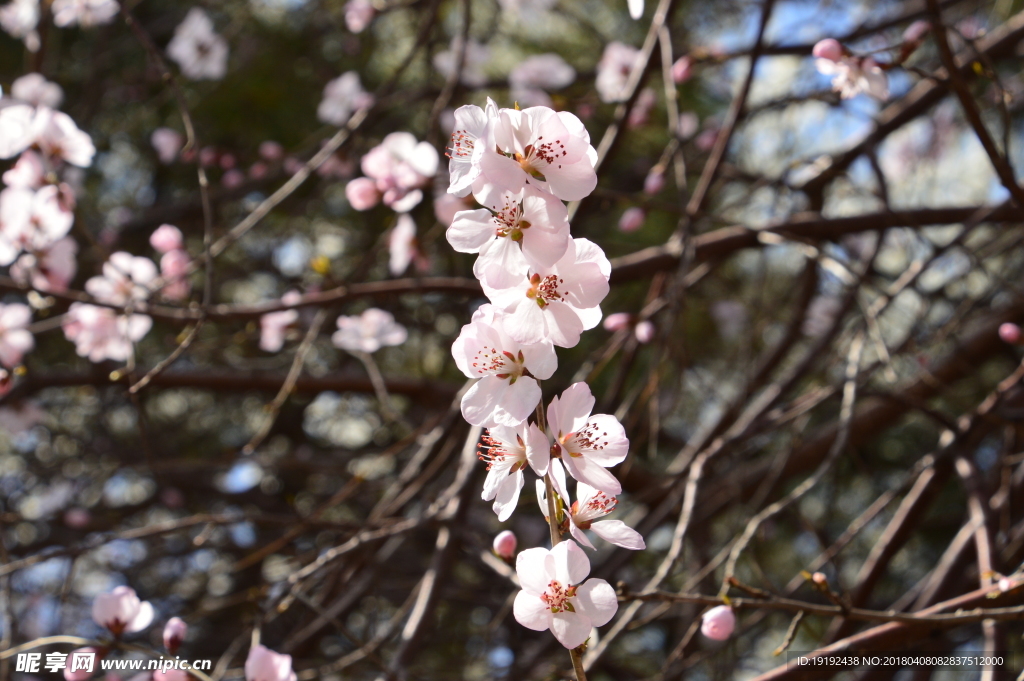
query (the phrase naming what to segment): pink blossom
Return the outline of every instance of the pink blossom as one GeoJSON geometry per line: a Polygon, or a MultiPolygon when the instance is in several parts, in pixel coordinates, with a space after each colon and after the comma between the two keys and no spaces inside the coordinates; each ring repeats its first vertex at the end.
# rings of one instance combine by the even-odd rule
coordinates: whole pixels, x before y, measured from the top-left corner
{"type": "Polygon", "coordinates": [[[349,71],[328,83],[323,90],[323,96],[317,111],[318,119],[329,124],[340,126],[346,123],[354,111],[372,106],[374,100],[373,96],[366,92],[361,85],[358,73],[354,71],[349,71]]]}
{"type": "Polygon", "coordinates": [[[410,264],[415,261],[418,269],[425,270],[427,266],[427,262],[420,252],[416,232],[416,224],[408,214],[404,213],[399,215],[398,220],[389,237],[389,270],[392,276],[399,276],[407,270],[410,264]]]}
{"type": "MultiPolygon", "coordinates": [[[[470,38],[466,45],[464,62],[459,77],[461,83],[470,88],[482,88],[489,82],[486,67],[491,58],[491,49],[470,38]]],[[[452,41],[449,49],[435,54],[433,60],[433,64],[437,71],[446,78],[450,77],[457,67],[457,57],[460,51],[461,36],[456,36],[452,41]]]]}
{"type": "MultiPolygon", "coordinates": [[[[287,330],[298,322],[299,314],[296,309],[287,309],[262,315],[260,319],[261,333],[259,347],[266,352],[278,352],[284,345],[287,330]]],[[[282,297],[281,302],[285,305],[296,305],[301,299],[301,294],[296,291],[288,291],[282,297]]]]}
{"type": "Polygon", "coordinates": [[[476,204],[470,200],[458,197],[452,194],[444,193],[434,197],[434,213],[437,221],[443,225],[450,225],[458,212],[469,209],[476,204]]]}
{"type": "Polygon", "coordinates": [[[507,561],[511,561],[515,556],[517,544],[517,536],[510,530],[505,530],[494,537],[492,548],[495,554],[507,561]]]}
{"type": "MultiPolygon", "coordinates": [[[[532,107],[524,110],[500,109],[496,118],[488,123],[487,143],[479,159],[480,173],[487,184],[494,185],[497,190],[519,193],[527,183],[549,192],[561,200],[571,201],[581,199],[591,193],[596,186],[597,179],[594,167],[597,157],[588,133],[582,122],[571,113],[554,111],[546,107],[532,107]]],[[[479,194],[478,188],[474,187],[474,195],[479,194]]]]}
{"type": "Polygon", "coordinates": [[[349,0],[344,7],[345,20],[348,30],[354,33],[360,33],[365,30],[372,20],[376,12],[371,1],[372,0],[349,0]]]}
{"type": "Polygon", "coordinates": [[[250,166],[248,170],[248,176],[252,179],[261,179],[267,176],[269,172],[269,168],[267,164],[258,160],[250,166]]]}
{"type": "Polygon", "coordinates": [[[512,87],[537,88],[548,90],[564,88],[572,83],[576,77],[576,72],[562,57],[554,53],[547,53],[528,57],[518,62],[509,75],[509,82],[512,87]]]}
{"type": "Polygon", "coordinates": [[[449,242],[456,251],[466,253],[480,253],[473,270],[476,276],[490,286],[497,288],[514,286],[528,276],[529,271],[552,267],[565,253],[569,245],[569,227],[567,211],[563,203],[547,192],[525,185],[520,193],[492,191],[484,191],[478,197],[485,208],[458,212],[446,233],[449,242]]]}
{"type": "Polygon", "coordinates": [[[0,8],[0,27],[12,37],[22,39],[30,52],[37,52],[40,47],[40,38],[37,29],[40,14],[39,5],[39,0],[13,0],[0,8]]]}
{"type": "Polygon", "coordinates": [[[218,160],[219,167],[224,170],[229,170],[235,167],[237,163],[237,158],[232,154],[227,152],[222,154],[218,160]]]}
{"type": "Polygon", "coordinates": [[[656,330],[652,322],[648,320],[638,322],[634,329],[634,334],[638,342],[642,344],[650,343],[653,340],[656,330]]]}
{"type": "Polygon", "coordinates": [[[597,74],[595,85],[601,100],[605,102],[617,102],[626,100],[626,86],[631,73],[641,56],[640,51],[636,48],[614,40],[606,46],[601,59],[597,66],[597,74]]]}
{"type": "MultiPolygon", "coordinates": [[[[64,669],[63,674],[65,681],[86,681],[92,677],[96,672],[97,663],[92,670],[78,669],[71,672],[71,665],[67,664],[64,669]]],[[[93,647],[85,647],[74,650],[68,657],[68,663],[74,653],[91,653],[99,657],[99,652],[97,648],[93,647]]]]}
{"type": "Polygon", "coordinates": [[[251,647],[244,666],[245,681],[296,681],[296,675],[292,669],[292,656],[277,653],[261,645],[251,647]]]}
{"type": "Polygon", "coordinates": [[[20,153],[33,144],[34,140],[34,133],[33,124],[35,116],[35,110],[31,105],[23,104],[16,104],[0,109],[0,158],[10,158],[20,153]]]}
{"type": "MultiPolygon", "coordinates": [[[[595,548],[584,531],[591,530],[600,538],[615,545],[631,550],[642,550],[646,548],[644,540],[640,534],[620,520],[597,520],[615,511],[618,501],[616,497],[595,489],[584,483],[578,481],[576,499],[568,508],[569,531],[573,538],[582,545],[591,549],[595,548]]],[[[564,468],[556,459],[551,463],[550,472],[554,489],[568,505],[568,498],[564,468]]],[[[542,514],[547,517],[548,513],[545,484],[538,480],[536,484],[536,493],[542,514]]]]}
{"type": "Polygon", "coordinates": [[[673,81],[677,84],[681,84],[686,82],[692,77],[693,63],[693,59],[688,55],[684,55],[674,62],[671,68],[671,74],[673,81]]]}
{"type": "Polygon", "coordinates": [[[141,601],[134,590],[126,586],[120,586],[107,593],[101,594],[96,597],[92,606],[92,616],[95,622],[111,631],[115,636],[119,636],[123,633],[134,633],[146,628],[152,621],[154,613],[151,603],[141,601]]]}
{"type": "Polygon", "coordinates": [[[476,310],[470,323],[464,326],[451,349],[457,366],[467,377],[480,379],[463,396],[461,406],[464,418],[471,424],[489,427],[493,425],[517,426],[528,418],[541,398],[541,390],[537,380],[549,379],[558,365],[554,348],[550,342],[524,344],[512,339],[508,333],[507,315],[492,305],[484,305],[476,310]]]}
{"type": "Polygon", "coordinates": [[[171,654],[174,655],[186,637],[188,629],[187,625],[180,617],[173,617],[166,622],[163,632],[163,643],[166,650],[171,654]]]}
{"type": "Polygon", "coordinates": [[[163,224],[154,231],[151,235],[149,241],[152,247],[157,251],[161,253],[165,253],[183,248],[183,236],[181,231],[175,226],[168,224],[163,224]]]}
{"type": "Polygon", "coordinates": [[[422,193],[419,188],[425,186],[437,172],[438,156],[433,146],[426,142],[418,142],[411,133],[397,132],[386,136],[380,145],[370,150],[361,160],[361,167],[365,175],[374,180],[377,191],[382,195],[383,202],[397,212],[408,212],[422,200],[422,193]]]}
{"type": "Polygon", "coordinates": [[[679,117],[677,132],[681,139],[688,139],[694,135],[699,128],[700,122],[698,116],[692,112],[683,112],[679,117]]]}
{"type": "Polygon", "coordinates": [[[219,154],[215,148],[211,146],[206,146],[201,149],[199,153],[199,163],[204,167],[212,167],[217,161],[219,154]]]}
{"type": "Polygon", "coordinates": [[[639,20],[642,16],[644,12],[644,8],[645,4],[644,0],[627,0],[628,10],[632,19],[639,20]]]}
{"type": "Polygon", "coordinates": [[[268,140],[260,143],[258,152],[261,157],[268,161],[276,161],[281,159],[284,154],[284,147],[279,143],[274,141],[268,140]]]}
{"type": "Polygon", "coordinates": [[[361,177],[352,180],[346,185],[345,190],[346,197],[354,210],[363,211],[371,209],[379,203],[382,195],[377,190],[375,181],[369,178],[361,177]]]}
{"type": "Polygon", "coordinates": [[[659,166],[655,166],[648,174],[645,179],[644,186],[644,193],[650,196],[656,195],[661,191],[665,184],[665,180],[664,169],[659,166]]]}
{"type": "Polygon", "coordinates": [[[649,117],[651,111],[657,102],[657,96],[652,88],[647,87],[641,90],[631,110],[627,119],[627,125],[631,128],[636,128],[647,124],[649,117]]]}
{"type": "Polygon", "coordinates": [[[160,291],[165,298],[173,300],[182,300],[188,297],[191,290],[191,284],[187,277],[188,269],[191,263],[191,259],[185,250],[176,249],[167,252],[161,257],[160,264],[161,276],[166,282],[160,291]]]}
{"type": "Polygon", "coordinates": [[[720,605],[711,609],[704,614],[702,619],[701,630],[702,634],[708,638],[718,641],[723,641],[728,639],[732,634],[734,630],[736,621],[732,608],[726,605],[720,605]]]}
{"type": "Polygon", "coordinates": [[[16,79],[11,86],[11,96],[15,99],[36,106],[55,108],[59,107],[63,99],[63,90],[59,85],[48,80],[39,73],[30,73],[16,79]]]}
{"type": "Polygon", "coordinates": [[[46,248],[33,250],[32,252],[21,255],[11,267],[10,274],[19,283],[28,284],[41,291],[63,292],[67,289],[77,270],[76,256],[78,249],[77,244],[72,237],[64,237],[46,248]]]}
{"type": "Polygon", "coordinates": [[[611,495],[621,494],[621,484],[607,469],[622,462],[628,453],[629,443],[622,426],[614,416],[602,414],[592,414],[595,400],[587,383],[580,382],[572,385],[559,396],[552,399],[547,408],[548,431],[553,440],[552,455],[559,456],[570,474],[578,481],[611,495]]]}
{"type": "Polygon", "coordinates": [[[18,303],[0,304],[0,364],[12,368],[20,364],[24,355],[34,348],[34,338],[31,332],[26,328],[31,321],[32,310],[26,305],[18,303]]]}
{"type": "Polygon", "coordinates": [[[812,51],[813,56],[817,58],[837,62],[843,58],[845,51],[841,44],[835,39],[830,38],[822,40],[815,44],[812,51]]]}
{"type": "Polygon", "coordinates": [[[30,251],[46,249],[68,233],[75,217],[67,205],[66,186],[48,185],[37,191],[26,189],[8,188],[0,192],[0,265],[12,263],[22,249],[30,251]]]}
{"type": "Polygon", "coordinates": [[[1018,325],[1010,323],[1004,323],[999,327],[998,332],[1000,338],[1005,342],[1011,344],[1020,344],[1024,335],[1018,325]]]}
{"type": "Polygon", "coordinates": [[[147,258],[133,256],[129,253],[121,251],[113,253],[103,267],[101,276],[90,278],[85,285],[86,290],[98,300],[120,306],[130,301],[144,301],[149,295],[148,284],[158,276],[155,264],[147,258]]]}
{"type": "Polygon", "coordinates": [[[42,157],[36,152],[32,150],[27,150],[22,153],[13,167],[5,172],[2,177],[4,182],[8,187],[18,189],[40,189],[45,183],[45,169],[42,157]]]}
{"type": "Polygon", "coordinates": [[[145,315],[134,314],[129,316],[120,315],[113,309],[80,303],[72,303],[63,322],[65,337],[76,345],[76,352],[79,356],[86,357],[93,362],[101,362],[105,360],[126,361],[132,352],[132,344],[142,339],[152,327],[152,319],[145,315]]]}
{"type": "Polygon", "coordinates": [[[644,224],[646,217],[645,211],[641,208],[637,207],[629,207],[622,215],[619,220],[618,227],[620,231],[628,233],[634,232],[640,229],[644,224]]]}
{"type": "Polygon", "coordinates": [[[535,424],[528,424],[524,421],[515,427],[495,426],[488,428],[487,434],[482,437],[478,457],[486,463],[488,472],[483,485],[482,499],[486,501],[493,500],[492,510],[496,513],[500,522],[506,521],[515,510],[524,482],[523,470],[529,465],[539,476],[547,472],[550,459],[547,439],[535,424]]]}
{"type": "Polygon", "coordinates": [[[1006,592],[1015,589],[1020,583],[1015,579],[1011,577],[1004,577],[999,578],[998,587],[1001,592],[1006,592]]]}
{"type": "Polygon", "coordinates": [[[336,320],[339,330],[332,335],[332,343],[340,349],[373,353],[382,347],[402,345],[407,339],[408,333],[404,327],[397,323],[391,313],[375,308],[368,308],[359,316],[341,316],[336,320]]]}
{"type": "Polygon", "coordinates": [[[90,136],[79,129],[72,119],[67,114],[45,107],[38,107],[32,123],[33,141],[45,155],[55,160],[59,159],[82,168],[90,166],[96,151],[90,136]]]}
{"type": "Polygon", "coordinates": [[[590,570],[590,562],[584,551],[570,539],[550,549],[533,548],[522,551],[517,557],[516,570],[522,589],[515,598],[513,612],[516,620],[525,627],[537,631],[550,630],[559,642],[568,649],[576,648],[588,639],[593,628],[608,623],[618,609],[616,593],[605,580],[594,578],[586,580],[590,570]]]}
{"type": "Polygon", "coordinates": [[[52,8],[54,24],[60,27],[79,25],[86,28],[102,24],[110,23],[118,13],[119,7],[117,0],[54,0],[52,8]]]}
{"type": "Polygon", "coordinates": [[[489,97],[485,109],[472,105],[465,105],[454,111],[455,124],[448,150],[450,184],[448,192],[456,196],[462,197],[467,195],[481,173],[480,160],[488,150],[487,139],[491,124],[498,117],[498,108],[489,97]]]}
{"type": "Polygon", "coordinates": [[[167,47],[167,54],[177,63],[186,77],[195,80],[220,80],[226,75],[229,48],[226,40],[215,32],[213,23],[204,10],[194,6],[175,30],[174,36],[167,47]]]}
{"type": "Polygon", "coordinates": [[[586,239],[572,239],[563,257],[551,267],[534,269],[514,286],[499,289],[493,288],[482,282],[484,292],[495,306],[506,312],[505,330],[514,341],[527,344],[548,341],[559,347],[573,347],[578,343],[581,332],[596,326],[601,320],[600,304],[609,291],[610,263],[600,248],[586,239]]]}
{"type": "Polygon", "coordinates": [[[153,131],[150,138],[150,143],[157,153],[159,161],[164,164],[169,164],[175,161],[184,144],[184,136],[171,128],[161,127],[153,131]]]}
{"type": "Polygon", "coordinates": [[[833,76],[832,85],[833,90],[840,93],[843,99],[851,98],[863,93],[880,100],[888,99],[889,93],[887,77],[877,62],[870,57],[862,58],[851,56],[845,56],[838,61],[818,57],[815,61],[815,66],[820,73],[833,76]]]}

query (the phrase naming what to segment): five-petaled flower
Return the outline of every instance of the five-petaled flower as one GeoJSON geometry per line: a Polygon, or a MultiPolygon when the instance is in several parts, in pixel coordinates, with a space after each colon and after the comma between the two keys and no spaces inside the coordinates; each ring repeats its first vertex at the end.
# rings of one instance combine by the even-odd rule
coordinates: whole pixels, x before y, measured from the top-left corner
{"type": "Polygon", "coordinates": [[[522,589],[516,596],[513,607],[514,616],[521,625],[536,631],[550,630],[562,645],[570,649],[578,647],[588,639],[593,628],[604,625],[614,616],[618,606],[615,592],[607,581],[596,578],[586,579],[590,571],[590,562],[584,551],[571,539],[557,544],[553,549],[533,548],[520,552],[517,557],[516,568],[522,589]]]}
{"type": "Polygon", "coordinates": [[[629,443],[622,426],[614,416],[603,414],[592,414],[595,400],[587,383],[580,382],[572,385],[559,396],[553,397],[547,408],[548,430],[554,441],[552,455],[560,458],[573,478],[607,494],[616,495],[621,494],[621,483],[606,469],[622,462],[627,455],[629,443]]]}
{"type": "Polygon", "coordinates": [[[523,470],[529,465],[539,476],[547,473],[550,457],[547,441],[537,425],[523,422],[514,428],[503,426],[492,427],[481,439],[478,457],[487,464],[488,473],[483,486],[482,499],[486,501],[495,500],[492,507],[501,522],[507,520],[515,509],[524,483],[523,470]]]}
{"type": "Polygon", "coordinates": [[[153,621],[154,611],[152,605],[146,601],[141,601],[133,589],[126,586],[118,586],[110,592],[97,595],[92,606],[92,617],[96,623],[106,628],[115,636],[119,636],[124,633],[134,633],[146,628],[153,621]]]}

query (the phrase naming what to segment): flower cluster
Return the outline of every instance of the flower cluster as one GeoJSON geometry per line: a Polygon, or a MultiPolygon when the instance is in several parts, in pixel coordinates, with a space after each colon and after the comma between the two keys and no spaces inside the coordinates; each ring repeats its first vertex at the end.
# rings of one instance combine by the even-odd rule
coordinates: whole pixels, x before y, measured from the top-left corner
{"type": "MultiPolygon", "coordinates": [[[[610,263],[596,243],[571,236],[566,202],[589,196],[596,186],[596,154],[584,125],[574,115],[544,107],[500,109],[489,99],[485,108],[469,105],[455,110],[455,128],[448,151],[451,196],[471,198],[481,207],[456,212],[446,233],[455,251],[478,254],[473,270],[490,302],[478,308],[451,348],[458,368],[469,378],[479,379],[462,397],[462,414],[469,423],[486,428],[478,454],[488,467],[482,495],[503,522],[514,512],[529,468],[540,478],[535,485],[544,516],[554,507],[557,518],[547,518],[554,528],[573,537],[552,547],[527,549],[519,554],[516,565],[522,589],[515,600],[514,615],[521,624],[535,630],[549,629],[566,648],[575,648],[587,641],[593,627],[607,623],[618,609],[614,590],[602,579],[585,580],[590,564],[580,544],[594,549],[586,530],[616,545],[635,550],[644,549],[643,537],[619,520],[597,520],[614,510],[622,486],[608,469],[624,461],[629,444],[622,426],[614,416],[594,413],[595,399],[586,383],[575,383],[543,407],[541,381],[551,377],[557,366],[556,347],[575,347],[582,332],[598,325],[602,317],[600,305],[609,291],[610,263]],[[569,505],[565,472],[577,480],[577,501],[569,505]]],[[[495,546],[497,555],[511,562],[516,539],[505,535],[495,546]]]]}

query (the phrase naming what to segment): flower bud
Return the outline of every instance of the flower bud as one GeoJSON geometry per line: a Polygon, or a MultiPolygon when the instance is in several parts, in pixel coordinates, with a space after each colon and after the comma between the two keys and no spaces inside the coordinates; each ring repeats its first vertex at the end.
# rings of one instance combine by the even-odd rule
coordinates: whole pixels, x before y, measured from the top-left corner
{"type": "Polygon", "coordinates": [[[721,605],[713,608],[703,615],[701,628],[702,634],[708,638],[718,641],[723,641],[728,639],[734,631],[735,625],[735,616],[731,608],[725,605],[721,605]]]}
{"type": "Polygon", "coordinates": [[[517,545],[517,537],[511,530],[505,530],[494,537],[493,544],[493,549],[495,554],[507,561],[511,561],[514,559],[517,545]]]}
{"type": "Polygon", "coordinates": [[[916,44],[920,44],[932,27],[930,22],[923,20],[919,20],[912,23],[903,33],[903,40],[908,43],[916,44]]]}
{"type": "Polygon", "coordinates": [[[812,575],[811,579],[816,585],[820,586],[827,585],[827,578],[822,572],[816,572],[812,575]]]}
{"type": "Polygon", "coordinates": [[[632,318],[629,313],[621,312],[608,315],[603,322],[603,326],[607,331],[614,332],[626,328],[631,324],[632,318]]]}
{"type": "Polygon", "coordinates": [[[643,226],[645,219],[645,214],[642,208],[636,207],[631,207],[624,212],[620,219],[618,227],[622,232],[635,232],[643,226]]]}
{"type": "Polygon", "coordinates": [[[684,55],[673,64],[671,68],[671,74],[673,81],[677,84],[681,84],[692,78],[692,73],[693,59],[688,55],[684,55]]]}
{"type": "Polygon", "coordinates": [[[1021,342],[1022,332],[1018,325],[1011,323],[1004,323],[999,328],[998,332],[1001,339],[1005,342],[1011,344],[1017,344],[1021,342]]]}
{"type": "Polygon", "coordinates": [[[271,161],[280,160],[284,154],[284,149],[282,145],[274,141],[269,140],[262,142],[259,146],[259,155],[266,160],[271,161]]]}
{"type": "Polygon", "coordinates": [[[183,237],[181,231],[175,226],[168,224],[163,224],[154,231],[150,238],[150,244],[157,252],[164,253],[183,248],[183,237]]]}
{"type": "Polygon", "coordinates": [[[174,617],[167,621],[163,633],[163,641],[165,649],[174,656],[186,636],[187,632],[187,624],[180,618],[174,617]]]}
{"type": "Polygon", "coordinates": [[[664,171],[659,167],[654,167],[649,173],[645,179],[644,186],[644,192],[647,194],[652,196],[657,194],[664,186],[665,182],[664,171]]]}
{"type": "Polygon", "coordinates": [[[655,333],[655,328],[652,322],[645,320],[637,324],[634,330],[635,337],[639,343],[646,344],[653,340],[655,333]]]}
{"type": "Polygon", "coordinates": [[[998,582],[998,586],[1001,592],[1005,592],[1013,589],[1018,586],[1018,582],[1010,577],[1002,577],[998,582]]]}
{"type": "Polygon", "coordinates": [[[843,47],[836,39],[829,38],[819,41],[814,47],[812,53],[814,57],[825,59],[830,61],[837,62],[843,57],[843,47]]]}

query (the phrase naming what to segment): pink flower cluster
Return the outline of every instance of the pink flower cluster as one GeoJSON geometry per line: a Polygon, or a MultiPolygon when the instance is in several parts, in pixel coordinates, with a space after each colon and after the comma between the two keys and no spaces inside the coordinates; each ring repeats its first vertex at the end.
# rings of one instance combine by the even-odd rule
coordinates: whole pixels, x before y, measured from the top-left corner
{"type": "MultiPolygon", "coordinates": [[[[638,533],[618,520],[598,520],[614,510],[622,485],[608,469],[624,461],[629,445],[624,429],[613,415],[593,414],[595,399],[586,383],[575,383],[543,408],[540,381],[551,377],[557,366],[556,347],[575,347],[582,332],[601,323],[601,304],[609,290],[610,262],[596,243],[571,236],[566,201],[582,199],[594,190],[596,154],[584,124],[572,114],[540,106],[524,109],[500,109],[489,99],[486,107],[464,106],[455,111],[455,126],[449,149],[449,195],[473,198],[480,207],[455,212],[446,237],[457,252],[478,254],[473,270],[490,302],[477,309],[452,346],[457,367],[469,378],[479,379],[462,397],[462,414],[470,424],[486,427],[478,455],[488,467],[481,498],[491,502],[500,522],[508,519],[516,508],[528,468],[558,491],[557,504],[568,503],[566,471],[577,480],[577,501],[564,511],[559,529],[573,536],[550,549],[534,548],[519,553],[516,566],[522,588],[513,610],[519,623],[534,630],[550,629],[563,646],[574,649],[589,637],[593,627],[606,624],[618,609],[614,590],[602,579],[586,579],[590,561],[576,542],[593,549],[585,530],[623,548],[642,549],[645,543],[638,533]],[[547,416],[529,423],[533,412],[547,416]]],[[[503,533],[494,542],[495,553],[507,560],[513,559],[515,536],[503,533]]],[[[542,513],[548,516],[547,483],[536,481],[542,513]]]]}
{"type": "Polygon", "coordinates": [[[832,85],[834,91],[839,92],[844,100],[864,93],[883,101],[889,97],[888,80],[881,65],[871,57],[859,57],[849,52],[835,39],[829,38],[819,41],[813,48],[816,69],[822,74],[833,76],[832,85]]]}
{"type": "Polygon", "coordinates": [[[423,195],[422,190],[436,174],[439,158],[436,150],[428,142],[418,142],[412,134],[404,132],[396,132],[387,135],[381,143],[369,151],[361,160],[361,168],[365,176],[351,181],[346,187],[346,196],[354,209],[362,211],[371,209],[382,201],[387,206],[400,213],[408,212],[422,201],[423,195]]]}

